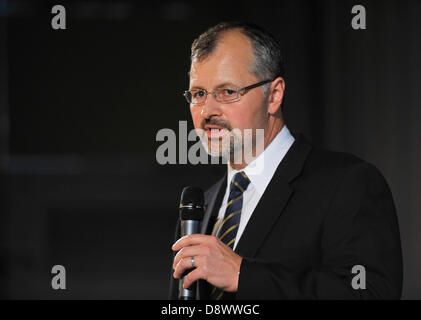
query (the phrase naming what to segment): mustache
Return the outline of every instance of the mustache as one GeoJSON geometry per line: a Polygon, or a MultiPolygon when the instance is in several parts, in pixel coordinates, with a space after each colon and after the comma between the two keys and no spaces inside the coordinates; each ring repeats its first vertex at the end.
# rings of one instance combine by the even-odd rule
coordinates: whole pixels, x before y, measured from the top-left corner
{"type": "Polygon", "coordinates": [[[230,131],[232,130],[232,128],[228,121],[221,119],[213,118],[209,118],[211,119],[205,119],[202,123],[202,129],[205,129],[205,125],[214,125],[219,126],[226,129],[230,131]]]}

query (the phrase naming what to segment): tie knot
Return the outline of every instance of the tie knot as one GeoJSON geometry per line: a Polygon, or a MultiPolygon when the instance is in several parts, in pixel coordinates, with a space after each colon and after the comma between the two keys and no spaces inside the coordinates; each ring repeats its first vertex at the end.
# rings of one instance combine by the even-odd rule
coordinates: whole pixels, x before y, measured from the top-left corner
{"type": "Polygon", "coordinates": [[[242,193],[246,190],[250,182],[249,178],[247,176],[244,172],[245,171],[242,171],[235,174],[232,179],[231,185],[231,189],[232,191],[237,190],[242,193]]]}

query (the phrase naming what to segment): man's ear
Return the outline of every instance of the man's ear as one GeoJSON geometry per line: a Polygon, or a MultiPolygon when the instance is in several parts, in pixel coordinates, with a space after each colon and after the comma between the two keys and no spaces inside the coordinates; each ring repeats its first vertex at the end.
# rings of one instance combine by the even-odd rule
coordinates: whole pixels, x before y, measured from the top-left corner
{"type": "Polygon", "coordinates": [[[277,77],[272,83],[269,90],[268,112],[271,115],[273,115],[280,112],[281,106],[283,100],[285,88],[285,82],[283,78],[281,77],[277,77]]]}

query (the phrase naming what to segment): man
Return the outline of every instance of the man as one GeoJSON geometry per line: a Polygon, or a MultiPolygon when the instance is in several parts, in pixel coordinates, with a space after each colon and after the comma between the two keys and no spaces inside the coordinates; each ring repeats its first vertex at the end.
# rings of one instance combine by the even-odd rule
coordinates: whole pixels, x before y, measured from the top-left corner
{"type": "MultiPolygon", "coordinates": [[[[381,173],[372,165],[352,155],[313,148],[302,135],[290,133],[283,120],[282,105],[285,89],[283,62],[278,43],[269,33],[254,25],[241,23],[222,23],[208,30],[193,42],[192,49],[189,90],[185,94],[190,106],[195,128],[205,133],[201,138],[208,152],[228,159],[227,174],[205,193],[206,211],[201,234],[187,236],[178,240],[171,248],[175,253],[169,298],[176,299],[178,292],[178,280],[186,270],[193,269],[185,278],[184,287],[198,285],[197,299],[348,299],[361,298],[400,299],[402,286],[402,260],[399,231],[392,195],[381,173]],[[263,152],[256,152],[259,140],[254,132],[252,140],[239,137],[238,132],[263,129],[263,152]],[[252,161],[233,161],[233,155],[251,146],[256,155],[252,161]],[[256,162],[260,163],[259,170],[254,170],[256,162]]],[[[178,229],[176,239],[180,237],[178,229]]]]}

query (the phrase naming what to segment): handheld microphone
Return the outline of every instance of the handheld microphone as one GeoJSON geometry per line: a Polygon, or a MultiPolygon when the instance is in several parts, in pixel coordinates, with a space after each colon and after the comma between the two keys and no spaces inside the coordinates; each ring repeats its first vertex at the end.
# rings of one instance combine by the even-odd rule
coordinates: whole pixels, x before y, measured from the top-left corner
{"type": "MultiPolygon", "coordinates": [[[[179,209],[181,224],[181,236],[200,233],[200,229],[204,214],[204,195],[201,188],[188,186],[184,188],[182,192],[179,209]]],[[[185,277],[191,270],[186,271],[179,281],[179,300],[196,300],[196,283],[190,286],[190,288],[184,289],[183,285],[185,277]]]]}

